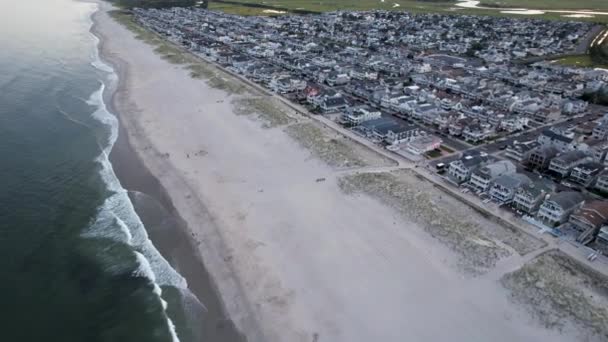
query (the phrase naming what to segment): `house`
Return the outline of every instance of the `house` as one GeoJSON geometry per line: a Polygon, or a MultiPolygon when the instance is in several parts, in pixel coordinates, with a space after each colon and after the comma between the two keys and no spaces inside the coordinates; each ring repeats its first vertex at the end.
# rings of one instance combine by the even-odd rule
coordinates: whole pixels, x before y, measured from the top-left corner
{"type": "Polygon", "coordinates": [[[355,126],[359,125],[363,122],[380,118],[381,116],[381,112],[373,109],[368,106],[360,106],[362,107],[357,107],[350,110],[342,116],[344,122],[355,126]]]}
{"type": "Polygon", "coordinates": [[[332,71],[326,76],[328,77],[324,80],[331,86],[342,85],[347,83],[350,82],[350,78],[348,74],[346,73],[341,73],[337,71],[332,71]]]}
{"type": "Polygon", "coordinates": [[[269,86],[273,91],[281,94],[285,94],[296,91],[300,91],[306,88],[307,84],[305,81],[292,77],[282,77],[271,80],[269,86]]]}
{"type": "Polygon", "coordinates": [[[324,113],[334,113],[339,112],[348,108],[348,104],[344,98],[340,96],[341,97],[326,97],[322,99],[320,106],[319,106],[324,113]]]}
{"type": "Polygon", "coordinates": [[[538,142],[543,146],[547,147],[551,146],[559,150],[560,152],[564,152],[572,149],[572,145],[573,139],[562,134],[555,132],[550,129],[545,129],[538,138],[538,142]]]}
{"type": "Polygon", "coordinates": [[[527,142],[518,143],[516,142],[508,146],[506,150],[505,157],[512,159],[520,163],[528,159],[533,150],[540,146],[540,143],[536,141],[529,141],[527,142]]]}
{"type": "Polygon", "coordinates": [[[548,170],[552,173],[562,178],[564,178],[568,176],[574,167],[587,161],[587,156],[584,152],[575,150],[561,154],[553,158],[550,163],[548,170]]]}
{"type": "Polygon", "coordinates": [[[600,173],[604,168],[603,164],[595,162],[585,162],[574,167],[571,172],[569,179],[576,183],[580,184],[586,187],[590,186],[595,180],[600,173]]]}
{"type": "Polygon", "coordinates": [[[608,223],[608,202],[598,200],[594,200],[584,204],[572,213],[568,221],[574,229],[581,233],[577,238],[577,241],[585,244],[594,240],[596,235],[598,234],[601,227],[608,223]]]}
{"type": "Polygon", "coordinates": [[[600,228],[599,232],[597,236],[597,240],[596,240],[599,244],[608,245],[608,226],[603,226],[605,227],[600,228]]]}
{"type": "Polygon", "coordinates": [[[523,174],[515,173],[510,174],[504,174],[496,178],[490,187],[489,194],[491,198],[495,201],[499,203],[507,203],[511,201],[514,197],[517,190],[524,185],[530,184],[531,180],[523,174]]]}
{"type": "Polygon", "coordinates": [[[531,214],[536,212],[545,198],[550,192],[550,188],[540,181],[536,181],[523,185],[515,191],[512,203],[513,208],[517,210],[522,211],[527,214],[531,214]]]}
{"type": "Polygon", "coordinates": [[[415,138],[407,144],[406,150],[416,155],[420,155],[440,148],[442,141],[439,137],[432,135],[422,135],[415,138]]]}
{"type": "Polygon", "coordinates": [[[604,194],[608,194],[608,170],[605,170],[598,175],[594,188],[595,189],[604,194]]]}
{"type": "Polygon", "coordinates": [[[608,114],[605,114],[603,118],[600,121],[598,125],[596,125],[592,132],[592,138],[599,139],[606,139],[608,136],[608,114]]]}
{"type": "Polygon", "coordinates": [[[537,169],[542,171],[546,170],[549,166],[551,161],[559,152],[557,149],[551,146],[542,146],[542,145],[531,151],[528,158],[526,162],[527,167],[533,169],[537,169]]]}
{"type": "Polygon", "coordinates": [[[413,107],[412,117],[418,120],[424,120],[425,118],[429,118],[430,120],[434,119],[437,113],[438,113],[438,109],[434,104],[426,103],[422,103],[424,104],[420,104],[413,107]]]}
{"type": "Polygon", "coordinates": [[[579,208],[584,201],[583,197],[579,192],[569,191],[557,193],[552,195],[543,202],[540,207],[537,216],[537,218],[546,224],[553,226],[560,225],[566,222],[573,211],[579,208]]]}
{"type": "Polygon", "coordinates": [[[421,134],[420,130],[415,126],[402,124],[394,119],[389,117],[382,117],[380,118],[366,121],[360,124],[358,128],[369,136],[392,145],[411,140],[421,134]]]}
{"type": "Polygon", "coordinates": [[[449,178],[453,181],[459,184],[469,181],[472,174],[476,169],[486,164],[488,160],[487,155],[477,153],[473,154],[463,155],[460,159],[453,161],[449,164],[448,173],[449,178]]]}
{"type": "Polygon", "coordinates": [[[473,123],[466,126],[462,132],[462,134],[465,140],[474,143],[478,143],[490,137],[494,131],[486,124],[479,124],[473,123]]]}
{"type": "Polygon", "coordinates": [[[478,191],[482,192],[486,192],[490,187],[491,183],[500,176],[507,174],[511,174],[516,172],[516,166],[512,162],[508,161],[498,161],[477,169],[471,174],[471,178],[469,184],[473,187],[478,191]]]}

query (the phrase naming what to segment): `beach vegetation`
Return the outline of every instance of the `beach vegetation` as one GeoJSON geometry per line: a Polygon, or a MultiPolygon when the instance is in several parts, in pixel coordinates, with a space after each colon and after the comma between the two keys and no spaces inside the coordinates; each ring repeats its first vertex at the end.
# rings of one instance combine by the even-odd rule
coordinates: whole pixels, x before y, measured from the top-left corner
{"type": "Polygon", "coordinates": [[[340,178],[338,184],[346,194],[365,194],[375,198],[398,211],[406,220],[414,222],[427,233],[445,245],[459,256],[456,266],[466,273],[474,275],[483,274],[496,265],[499,260],[509,256],[511,252],[503,246],[509,246],[519,254],[524,255],[542,246],[543,242],[516,229],[512,229],[492,221],[436,187],[431,182],[409,170],[380,173],[358,173],[340,178]]]}
{"type": "Polygon", "coordinates": [[[296,119],[288,114],[286,110],[281,105],[271,98],[265,97],[250,97],[248,98],[239,98],[232,101],[235,110],[235,114],[240,115],[257,115],[258,118],[264,122],[263,128],[270,128],[287,125],[296,121],[296,119]]]}
{"type": "Polygon", "coordinates": [[[501,282],[511,293],[512,300],[525,306],[539,322],[549,328],[563,328],[572,322],[580,326],[582,331],[596,337],[583,340],[608,340],[608,278],[577,261],[558,250],[552,250],[542,254],[518,270],[502,277],[501,282]]]}
{"type": "Polygon", "coordinates": [[[336,168],[347,168],[369,166],[358,154],[350,143],[343,136],[339,136],[322,128],[311,122],[304,122],[291,125],[285,128],[286,133],[296,141],[303,147],[308,150],[315,156],[326,163],[330,166],[336,168]]]}

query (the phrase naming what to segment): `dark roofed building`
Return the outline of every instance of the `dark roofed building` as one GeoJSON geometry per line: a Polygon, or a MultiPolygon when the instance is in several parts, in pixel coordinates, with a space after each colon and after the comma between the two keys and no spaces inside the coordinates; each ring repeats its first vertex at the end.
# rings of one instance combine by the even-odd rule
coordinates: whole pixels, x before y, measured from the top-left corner
{"type": "Polygon", "coordinates": [[[371,120],[364,122],[359,126],[371,133],[380,140],[382,140],[389,144],[396,144],[408,141],[420,135],[420,131],[416,126],[403,124],[390,117],[385,117],[377,119],[371,120]]]}

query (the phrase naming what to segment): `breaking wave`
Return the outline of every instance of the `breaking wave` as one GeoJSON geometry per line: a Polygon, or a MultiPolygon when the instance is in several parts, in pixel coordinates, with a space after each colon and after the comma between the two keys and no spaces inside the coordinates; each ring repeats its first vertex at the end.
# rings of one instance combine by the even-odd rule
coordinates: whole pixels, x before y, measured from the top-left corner
{"type": "MultiPolygon", "coordinates": [[[[109,159],[109,155],[118,136],[118,120],[107,108],[103,98],[106,90],[106,84],[117,81],[117,76],[113,68],[102,61],[99,55],[99,48],[100,40],[92,34],[94,46],[91,65],[104,75],[99,89],[93,93],[87,101],[88,104],[97,108],[91,116],[106,128],[107,133],[100,143],[103,152],[95,159],[101,167],[101,176],[110,194],[99,209],[96,218],[88,228],[81,235],[86,238],[105,238],[131,246],[138,265],[133,275],[147,278],[154,288],[154,292],[164,309],[164,315],[167,321],[167,326],[174,342],[179,342],[173,322],[166,313],[167,303],[163,300],[161,286],[171,286],[183,291],[187,289],[187,281],[173,269],[154,246],[149,238],[144,226],[128,196],[127,190],[123,188],[115,174],[109,159]]],[[[91,18],[91,27],[93,23],[91,18]]]]}

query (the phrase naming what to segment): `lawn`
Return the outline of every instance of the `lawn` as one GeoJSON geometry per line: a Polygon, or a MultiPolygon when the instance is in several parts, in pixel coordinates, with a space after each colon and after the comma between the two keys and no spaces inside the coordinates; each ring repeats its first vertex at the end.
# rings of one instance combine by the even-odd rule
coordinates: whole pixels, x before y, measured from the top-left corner
{"type": "Polygon", "coordinates": [[[541,9],[569,9],[574,10],[578,9],[601,10],[608,11],[608,0],[481,0],[480,6],[497,6],[501,7],[541,9]]]}
{"type": "Polygon", "coordinates": [[[556,63],[563,65],[567,65],[579,67],[600,67],[604,68],[608,67],[607,65],[603,65],[595,63],[589,55],[576,55],[574,56],[570,56],[560,59],[556,60],[556,63]]]}
{"type": "MultiPolygon", "coordinates": [[[[235,2],[239,2],[243,4],[259,4],[280,9],[295,10],[305,10],[317,12],[323,12],[339,10],[366,10],[375,9],[394,10],[405,9],[413,11],[419,10],[424,11],[430,10],[435,11],[449,9],[456,2],[448,0],[438,1],[400,0],[330,0],[322,1],[300,0],[269,0],[265,1],[259,0],[235,0],[235,2]]],[[[239,7],[234,4],[219,3],[211,1],[210,6],[211,9],[229,8],[230,12],[239,11],[229,7],[239,7]]],[[[255,8],[258,12],[263,13],[263,9],[255,8]]]]}
{"type": "MultiPolygon", "coordinates": [[[[608,16],[597,15],[593,18],[564,18],[561,13],[548,13],[541,15],[502,14],[499,9],[479,9],[456,7],[456,0],[330,0],[228,0],[232,3],[210,2],[209,8],[242,15],[277,15],[268,10],[292,11],[297,10],[303,10],[315,12],[323,12],[339,10],[368,10],[373,9],[396,10],[404,10],[414,13],[448,13],[466,15],[506,16],[520,18],[538,18],[550,20],[575,20],[608,23],[608,16]],[[253,7],[248,7],[249,4],[268,7],[267,8],[253,7]]],[[[486,4],[491,3],[495,5],[499,3],[505,6],[525,6],[531,8],[579,9],[588,8],[595,8],[608,10],[608,0],[582,0],[578,1],[568,0],[483,0],[486,4]],[[565,4],[569,6],[560,7],[565,4]]]]}

